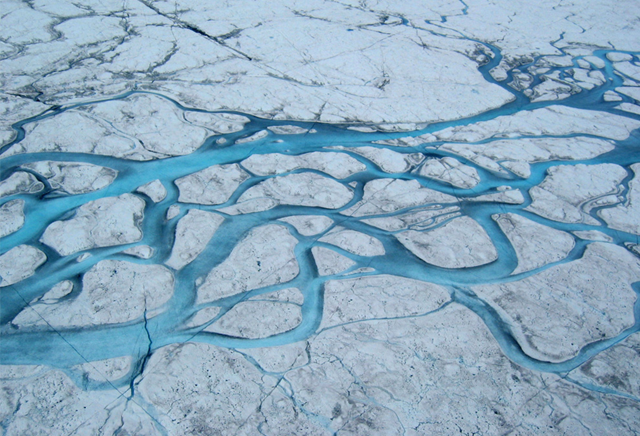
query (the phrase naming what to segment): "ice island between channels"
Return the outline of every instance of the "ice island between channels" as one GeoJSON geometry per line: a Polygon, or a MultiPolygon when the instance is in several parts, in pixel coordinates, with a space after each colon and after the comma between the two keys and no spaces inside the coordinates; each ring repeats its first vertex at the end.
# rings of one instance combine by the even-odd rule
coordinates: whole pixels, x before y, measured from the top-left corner
{"type": "Polygon", "coordinates": [[[631,435],[640,434],[640,11],[637,1],[479,1],[290,0],[221,2],[5,0],[0,13],[0,431],[4,435],[631,435]]]}

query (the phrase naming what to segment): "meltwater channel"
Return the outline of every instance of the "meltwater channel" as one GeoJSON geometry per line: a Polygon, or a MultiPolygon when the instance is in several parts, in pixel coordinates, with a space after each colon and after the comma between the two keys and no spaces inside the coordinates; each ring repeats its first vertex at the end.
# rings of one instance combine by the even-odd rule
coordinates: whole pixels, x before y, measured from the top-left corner
{"type": "MultiPolygon", "coordinates": [[[[222,136],[228,141],[221,145],[210,137],[194,154],[144,162],[80,153],[43,153],[23,154],[2,158],[1,180],[7,177],[25,163],[45,160],[85,162],[115,169],[119,172],[114,182],[106,188],[87,194],[68,196],[47,196],[47,189],[38,194],[12,196],[1,200],[24,199],[26,220],[22,229],[2,239],[1,254],[20,244],[29,244],[43,251],[49,259],[35,275],[0,291],[1,347],[0,361],[4,364],[45,364],[65,370],[83,362],[130,355],[137,361],[130,373],[115,384],[128,385],[151,351],[168,344],[189,341],[199,341],[231,348],[244,348],[280,345],[306,339],[316,332],[323,314],[323,285],[337,276],[319,276],[311,252],[312,246],[329,246],[317,240],[323,235],[303,236],[292,226],[279,220],[299,240],[295,253],[301,271],[292,281],[221,299],[205,305],[196,305],[196,280],[226,259],[239,241],[252,229],[291,215],[325,215],[341,226],[374,236],[383,243],[386,252],[384,256],[362,257],[332,246],[334,250],[356,262],[351,270],[368,267],[376,272],[358,272],[348,277],[376,274],[390,274],[443,285],[450,291],[453,301],[466,306],[481,317],[509,358],[521,365],[541,371],[564,373],[640,329],[640,302],[635,305],[635,325],[618,336],[588,345],[575,357],[559,364],[540,361],[525,355],[499,315],[471,291],[473,285],[519,280],[553,266],[580,258],[589,242],[577,238],[575,246],[566,258],[526,273],[510,276],[517,265],[516,252],[493,218],[492,214],[513,212],[552,228],[565,231],[598,230],[610,236],[615,244],[638,243],[638,236],[600,226],[559,223],[522,210],[532,202],[527,192],[543,180],[548,168],[568,163],[559,161],[532,164],[529,179],[499,176],[462,157],[436,148],[439,143],[392,149],[400,153],[421,153],[428,157],[452,156],[478,171],[482,181],[472,189],[461,189],[420,176],[417,172],[390,174],[348,148],[361,146],[386,147],[373,141],[426,134],[450,127],[468,125],[502,116],[558,104],[590,110],[604,111],[636,119],[640,117],[614,108],[615,104],[603,101],[603,93],[622,84],[622,78],[615,73],[604,49],[595,53],[606,65],[600,70],[607,79],[605,84],[579,93],[559,102],[532,102],[520,92],[496,81],[487,72],[502,60],[498,48],[484,44],[495,56],[479,69],[486,79],[508,90],[514,97],[511,102],[500,108],[460,120],[432,124],[419,131],[398,133],[378,132],[368,133],[352,130],[345,125],[266,120],[243,114],[251,120],[242,131],[222,136]],[[62,280],[71,280],[75,285],[72,297],[81,291],[81,275],[105,258],[144,264],[162,264],[171,252],[176,223],[191,208],[214,211],[233,204],[247,190],[269,177],[254,176],[242,183],[226,203],[214,206],[183,204],[177,220],[165,221],[167,209],[179,200],[175,180],[213,165],[239,163],[253,154],[280,153],[294,155],[323,150],[337,145],[345,147],[342,151],[366,165],[366,170],[337,181],[345,185],[356,182],[353,199],[341,209],[281,205],[266,211],[233,216],[228,215],[204,251],[191,263],[175,274],[175,291],[166,311],[152,318],[143,318],[121,325],[106,325],[80,329],[24,331],[13,328],[9,322],[33,300],[62,280]],[[473,218],[486,230],[498,252],[498,259],[486,265],[462,269],[444,269],[423,262],[399,243],[392,233],[370,226],[358,219],[340,214],[362,199],[364,184],[380,178],[416,180],[423,186],[457,197],[477,197],[504,184],[520,189],[526,202],[516,205],[486,202],[459,202],[442,206],[458,205],[462,214],[473,218]],[[92,249],[91,256],[81,263],[73,256],[64,257],[38,240],[52,222],[71,217],[78,207],[92,200],[134,192],[140,186],[159,178],[169,193],[159,204],[147,200],[142,223],[143,239],[135,244],[92,249]],[[290,331],[263,339],[240,339],[201,331],[202,327],[186,329],[183,324],[195,313],[207,305],[222,307],[218,318],[237,303],[252,296],[296,286],[304,293],[301,324],[290,331]],[[292,125],[315,130],[315,134],[293,135],[275,135],[253,142],[235,144],[235,140],[276,125],[292,125]],[[150,245],[156,250],[150,259],[140,259],[120,253],[125,247],[142,244],[150,245]]],[[[627,168],[628,176],[623,182],[625,196],[634,173],[628,167],[640,161],[640,131],[635,131],[627,140],[615,142],[615,149],[596,158],[570,164],[613,163],[627,168]]],[[[58,115],[80,104],[56,108],[16,124],[17,138],[2,151],[24,138],[24,125],[58,115]]],[[[86,105],[124,98],[146,91],[133,91],[112,98],[82,103],[86,105]]],[[[200,111],[185,107],[163,95],[155,94],[170,101],[183,111],[200,111]]],[[[94,381],[89,387],[97,389],[110,387],[94,381]]],[[[600,221],[596,208],[590,211],[591,216],[600,221]]],[[[640,294],[640,282],[633,289],[640,294]]],[[[302,168],[293,172],[316,171],[302,168]]],[[[47,186],[46,180],[34,173],[47,186]]],[[[561,71],[572,67],[557,67],[561,71]]],[[[577,133],[569,136],[589,136],[577,133]]]]}

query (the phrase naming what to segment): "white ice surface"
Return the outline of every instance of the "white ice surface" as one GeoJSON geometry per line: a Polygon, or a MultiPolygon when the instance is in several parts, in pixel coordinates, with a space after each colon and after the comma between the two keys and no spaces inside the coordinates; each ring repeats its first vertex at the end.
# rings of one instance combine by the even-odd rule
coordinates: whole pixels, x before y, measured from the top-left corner
{"type": "Polygon", "coordinates": [[[530,193],[533,202],[524,209],[546,218],[565,223],[582,223],[594,225],[599,225],[598,221],[589,214],[592,208],[614,204],[619,202],[617,195],[620,191],[620,184],[627,175],[626,171],[623,167],[613,164],[605,164],[589,165],[579,164],[550,167],[547,171],[547,175],[541,184],[530,189],[530,193]]]}
{"type": "Polygon", "coordinates": [[[445,268],[467,268],[487,264],[497,259],[498,254],[488,235],[476,221],[469,217],[463,216],[454,219],[441,226],[431,230],[424,231],[406,230],[396,235],[397,239],[412,253],[427,263],[445,268]]]}
{"type": "Polygon", "coordinates": [[[106,260],[96,263],[82,278],[82,290],[75,298],[51,304],[45,301],[39,302],[28,307],[14,318],[12,323],[20,328],[39,327],[70,328],[122,323],[144,317],[151,317],[158,314],[157,310],[172,297],[174,289],[174,278],[167,268],[157,265],[145,265],[122,261],[106,260]]]}
{"type": "Polygon", "coordinates": [[[25,221],[24,208],[25,200],[19,199],[8,201],[1,206],[0,207],[0,238],[15,232],[23,226],[25,221]]]}
{"type": "Polygon", "coordinates": [[[283,225],[266,225],[252,230],[233,250],[227,259],[211,271],[197,291],[197,303],[203,303],[266,286],[289,281],[299,273],[299,267],[293,251],[297,241],[283,225]]]}
{"type": "Polygon", "coordinates": [[[111,184],[117,176],[118,171],[106,167],[85,163],[53,161],[38,161],[40,162],[29,163],[22,166],[35,172],[46,178],[51,186],[52,190],[72,195],[87,193],[102,189],[111,184]]]}
{"type": "Polygon", "coordinates": [[[547,269],[537,274],[518,281],[499,284],[474,286],[474,291],[497,310],[501,317],[509,322],[518,343],[529,356],[546,361],[562,361],[575,356],[587,343],[616,336],[634,323],[633,306],[637,297],[630,284],[640,280],[640,260],[623,248],[610,244],[596,242],[589,245],[582,258],[547,269]]]}
{"type": "Polygon", "coordinates": [[[137,196],[130,194],[124,194],[117,197],[108,197],[88,202],[80,207],[71,219],[60,221],[56,221],[49,225],[41,238],[41,242],[53,248],[64,256],[96,247],[102,247],[126,244],[136,242],[142,238],[142,233],[139,224],[143,217],[145,202],[137,196]]]}
{"type": "Polygon", "coordinates": [[[178,271],[190,263],[204,250],[211,239],[224,219],[221,215],[196,209],[191,209],[184,217],[179,220],[176,227],[174,244],[169,259],[164,263],[168,266],[178,271]]]}
{"type": "Polygon", "coordinates": [[[4,287],[12,285],[32,276],[37,268],[47,260],[47,256],[40,250],[31,246],[23,244],[15,247],[0,255],[0,287],[4,287]]]}
{"type": "Polygon", "coordinates": [[[254,154],[241,163],[243,167],[257,175],[271,175],[285,173],[302,168],[313,169],[324,172],[338,179],[342,179],[350,176],[365,169],[365,165],[350,156],[343,153],[327,152],[314,152],[295,156],[280,154],[254,154]]]}
{"type": "Polygon", "coordinates": [[[564,259],[575,245],[574,238],[569,234],[535,222],[515,213],[506,213],[492,216],[509,239],[516,252],[518,259],[518,265],[512,274],[516,274],[529,271],[543,266],[550,263],[564,259]]]}
{"type": "Polygon", "coordinates": [[[304,236],[311,236],[322,232],[328,229],[333,224],[333,220],[328,217],[319,215],[298,215],[282,218],[281,220],[293,225],[300,234],[304,236]]]}
{"type": "Polygon", "coordinates": [[[272,200],[263,210],[271,208],[278,204],[317,207],[329,209],[337,209],[348,203],[353,196],[352,190],[332,179],[310,172],[305,172],[270,178],[250,188],[242,194],[238,200],[239,204],[256,200],[272,200]]]}

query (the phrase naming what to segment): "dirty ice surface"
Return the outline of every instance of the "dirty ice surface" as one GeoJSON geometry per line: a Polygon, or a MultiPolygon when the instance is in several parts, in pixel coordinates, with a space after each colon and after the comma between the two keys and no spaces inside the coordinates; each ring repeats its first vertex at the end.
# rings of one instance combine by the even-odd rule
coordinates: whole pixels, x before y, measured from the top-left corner
{"type": "Polygon", "coordinates": [[[88,2],[6,0],[0,18],[0,433],[8,435],[339,435],[560,434],[623,435],[640,433],[640,32],[637,1],[536,2],[516,1],[373,1],[275,0],[260,8],[253,2],[158,1],[88,2]]]}

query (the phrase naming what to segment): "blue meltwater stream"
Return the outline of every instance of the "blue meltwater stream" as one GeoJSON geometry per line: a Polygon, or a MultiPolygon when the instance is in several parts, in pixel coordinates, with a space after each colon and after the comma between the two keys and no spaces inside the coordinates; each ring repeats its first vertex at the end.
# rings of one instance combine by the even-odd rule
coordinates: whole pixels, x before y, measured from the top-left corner
{"type": "MultiPolygon", "coordinates": [[[[0,179],[5,179],[26,163],[46,160],[84,162],[111,168],[120,172],[112,184],[98,191],[74,196],[48,196],[44,193],[8,196],[0,200],[0,204],[18,198],[25,200],[26,223],[20,230],[0,240],[0,254],[22,243],[37,247],[47,255],[48,261],[31,277],[0,290],[0,363],[5,364],[43,364],[68,370],[71,377],[77,377],[69,368],[85,362],[129,355],[141,364],[153,350],[168,344],[192,340],[233,348],[268,347],[304,340],[316,332],[323,317],[323,284],[339,276],[319,276],[311,251],[314,246],[330,246],[317,241],[323,235],[303,236],[292,226],[277,219],[294,215],[322,215],[331,218],[337,225],[373,236],[383,243],[386,255],[370,257],[358,256],[335,247],[330,248],[356,262],[351,270],[368,267],[376,272],[357,272],[349,278],[375,274],[389,274],[439,284],[447,288],[455,302],[464,305],[482,318],[506,354],[516,363],[536,370],[560,373],[568,371],[640,329],[640,303],[635,304],[636,324],[616,337],[591,343],[575,357],[559,364],[535,360],[524,353],[497,312],[472,292],[472,286],[521,279],[550,267],[581,258],[589,242],[576,237],[576,245],[564,260],[510,278],[517,265],[516,251],[491,216],[498,213],[516,213],[538,223],[563,231],[598,230],[610,236],[615,244],[638,243],[638,236],[602,226],[559,223],[522,210],[532,202],[527,191],[544,180],[547,169],[556,165],[614,163],[627,169],[628,176],[623,182],[625,196],[633,174],[629,165],[640,161],[640,132],[635,130],[627,140],[615,141],[615,149],[590,160],[566,162],[556,161],[532,164],[528,179],[495,174],[462,157],[438,149],[439,141],[411,147],[390,147],[372,142],[435,132],[448,127],[462,126],[556,104],[606,112],[639,120],[640,116],[615,109],[618,103],[604,102],[603,93],[622,85],[623,79],[615,73],[603,50],[595,53],[606,65],[600,70],[607,80],[603,85],[579,93],[559,102],[531,102],[524,94],[505,85],[511,78],[497,83],[488,72],[501,61],[500,51],[494,47],[484,44],[493,54],[491,61],[479,69],[485,79],[510,91],[515,98],[503,107],[460,120],[432,124],[419,131],[397,133],[356,131],[342,125],[266,120],[243,114],[250,120],[240,132],[208,138],[198,150],[189,155],[143,162],[90,154],[50,152],[14,155],[0,159],[0,179]],[[101,260],[114,259],[143,264],[163,264],[170,255],[177,221],[192,208],[213,211],[232,205],[248,189],[270,177],[254,176],[243,182],[226,203],[214,206],[181,203],[180,215],[169,221],[165,219],[168,208],[177,202],[179,193],[175,180],[213,165],[239,163],[253,154],[278,153],[296,155],[316,151],[337,151],[326,148],[338,145],[345,147],[342,151],[366,165],[366,170],[336,181],[346,186],[355,185],[353,199],[341,209],[281,205],[266,211],[233,216],[228,215],[203,252],[191,263],[175,274],[175,291],[164,312],[150,319],[142,318],[128,323],[75,329],[18,329],[11,325],[12,319],[29,305],[30,301],[44,294],[62,280],[71,280],[75,286],[71,299],[81,291],[82,275],[101,260]],[[460,269],[446,269],[427,264],[408,251],[391,233],[369,225],[356,218],[340,214],[362,199],[364,184],[380,178],[415,180],[423,186],[460,198],[484,195],[505,184],[520,190],[526,196],[523,204],[460,201],[446,206],[459,206],[462,214],[473,218],[484,228],[498,251],[498,260],[482,266],[460,269]],[[134,192],[140,185],[160,179],[168,192],[165,199],[155,204],[147,197],[142,225],[143,239],[135,244],[86,250],[92,255],[81,263],[75,260],[80,253],[64,257],[38,240],[52,222],[71,217],[76,209],[89,201],[134,192]],[[301,271],[292,281],[217,300],[204,306],[196,304],[197,281],[226,259],[237,244],[252,228],[275,222],[285,226],[299,240],[294,252],[301,271]],[[290,287],[298,287],[304,294],[301,324],[290,331],[263,339],[250,340],[203,332],[201,328],[186,328],[185,323],[195,313],[208,305],[221,306],[220,316],[237,303],[260,294],[290,287]],[[389,174],[349,148],[362,146],[385,147],[399,153],[422,153],[426,158],[451,156],[478,171],[482,181],[472,189],[461,189],[420,176],[417,171],[389,174]],[[235,144],[237,139],[277,125],[293,125],[308,129],[315,129],[316,133],[289,135],[271,134],[257,141],[235,144]],[[151,259],[141,259],[120,253],[127,247],[144,244],[156,249],[151,259]],[[215,141],[222,137],[227,141],[221,145],[215,141]]],[[[27,124],[56,116],[74,107],[127,98],[138,90],[108,99],[61,107],[16,124],[17,139],[1,151],[24,139],[27,124]]],[[[183,106],[167,97],[156,94],[170,101],[183,111],[198,111],[183,106]]],[[[118,383],[127,384],[136,372],[135,368],[118,383]]],[[[96,383],[87,387],[99,389],[109,387],[96,383]]],[[[564,137],[589,136],[578,132],[564,137]]],[[[394,214],[406,213],[413,208],[406,208],[394,214]]],[[[640,293],[640,284],[636,283],[633,290],[640,293]]]]}

